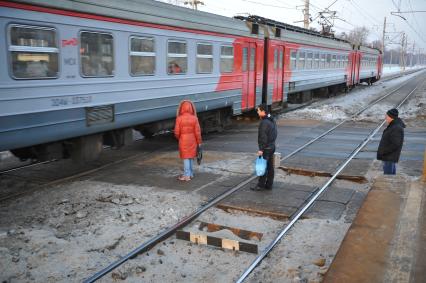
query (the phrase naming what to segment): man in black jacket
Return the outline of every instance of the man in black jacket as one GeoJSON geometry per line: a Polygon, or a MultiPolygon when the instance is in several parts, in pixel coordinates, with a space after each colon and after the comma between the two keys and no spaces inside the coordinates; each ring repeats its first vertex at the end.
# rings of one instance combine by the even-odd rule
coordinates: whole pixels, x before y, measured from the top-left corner
{"type": "Polygon", "coordinates": [[[277,127],[275,121],[272,116],[268,112],[266,104],[262,104],[257,107],[257,112],[261,120],[259,125],[258,136],[258,145],[259,147],[258,156],[263,156],[264,159],[267,160],[267,164],[266,171],[264,175],[259,177],[258,183],[256,187],[252,188],[252,190],[262,190],[266,189],[268,190],[272,189],[274,177],[274,169],[273,158],[275,150],[275,141],[277,137],[277,127]]]}
{"type": "Polygon", "coordinates": [[[397,109],[390,109],[386,114],[386,123],[388,124],[387,128],[383,132],[382,137],[378,148],[377,155],[377,159],[383,161],[383,168],[384,174],[395,175],[396,173],[396,164],[399,160],[400,154],[402,149],[404,138],[404,131],[405,125],[402,120],[398,118],[398,114],[399,114],[397,109]]]}

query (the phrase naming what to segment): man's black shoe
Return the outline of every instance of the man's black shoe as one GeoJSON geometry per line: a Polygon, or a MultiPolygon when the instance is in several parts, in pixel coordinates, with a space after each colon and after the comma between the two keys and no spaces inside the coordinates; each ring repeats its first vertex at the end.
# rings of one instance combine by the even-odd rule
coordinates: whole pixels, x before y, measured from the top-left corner
{"type": "Polygon", "coordinates": [[[251,190],[256,191],[261,191],[265,189],[265,188],[258,186],[254,186],[256,187],[250,187],[251,190]]]}

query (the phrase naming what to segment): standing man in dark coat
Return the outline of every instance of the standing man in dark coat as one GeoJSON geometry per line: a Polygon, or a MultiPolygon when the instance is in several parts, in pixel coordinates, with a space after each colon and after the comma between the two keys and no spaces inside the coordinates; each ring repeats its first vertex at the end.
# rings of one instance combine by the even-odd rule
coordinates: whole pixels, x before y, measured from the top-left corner
{"type": "Polygon", "coordinates": [[[403,144],[404,138],[404,131],[405,125],[402,120],[398,116],[399,114],[397,109],[390,109],[386,114],[386,123],[388,124],[387,128],[383,132],[382,137],[378,148],[377,155],[377,159],[383,161],[383,168],[384,174],[395,175],[396,173],[396,164],[399,160],[403,144]]]}
{"type": "Polygon", "coordinates": [[[260,117],[261,121],[259,125],[258,136],[258,145],[259,147],[258,156],[263,156],[264,159],[267,160],[267,164],[266,171],[264,175],[259,177],[258,183],[256,187],[252,188],[252,190],[268,190],[272,189],[274,177],[274,169],[273,158],[275,150],[275,143],[277,136],[277,127],[275,121],[267,109],[267,104],[262,104],[257,107],[257,113],[260,117]]]}

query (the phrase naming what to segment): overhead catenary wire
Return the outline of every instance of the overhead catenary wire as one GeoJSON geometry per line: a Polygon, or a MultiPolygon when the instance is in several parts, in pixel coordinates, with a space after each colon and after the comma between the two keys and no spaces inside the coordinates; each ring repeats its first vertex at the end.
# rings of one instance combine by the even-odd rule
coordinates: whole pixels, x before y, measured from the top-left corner
{"type": "Polygon", "coordinates": [[[421,29],[421,28],[417,20],[416,16],[414,12],[414,10],[412,6],[411,0],[408,0],[409,5],[412,13],[411,13],[415,22],[415,23],[417,27],[417,28],[421,29]]]}
{"type": "Polygon", "coordinates": [[[259,4],[259,5],[271,7],[283,9],[294,9],[295,11],[296,7],[291,7],[279,5],[267,4],[263,2],[259,2],[251,0],[243,0],[241,1],[255,4],[259,4]]]}
{"type": "MultiPolygon", "coordinates": [[[[419,34],[418,30],[413,27],[410,23],[409,20],[404,20],[411,29],[422,41],[426,43],[426,41],[423,36],[419,34]]],[[[410,15],[412,15],[413,20],[416,25],[419,26],[415,16],[414,10],[413,8],[410,0],[408,0],[408,4],[409,4],[411,10],[409,11],[411,12],[410,15]]]]}

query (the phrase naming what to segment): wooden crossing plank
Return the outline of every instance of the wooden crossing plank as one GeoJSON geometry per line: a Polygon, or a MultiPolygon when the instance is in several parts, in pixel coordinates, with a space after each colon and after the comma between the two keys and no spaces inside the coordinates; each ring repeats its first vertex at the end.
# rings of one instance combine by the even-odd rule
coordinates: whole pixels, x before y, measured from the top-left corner
{"type": "MultiPolygon", "coordinates": [[[[327,177],[331,177],[332,175],[331,173],[322,171],[314,171],[306,169],[300,168],[281,166],[279,166],[280,169],[288,173],[293,174],[306,176],[315,177],[313,176],[327,177]]],[[[362,176],[346,175],[340,174],[335,178],[343,180],[346,180],[358,183],[365,183],[367,182],[366,177],[362,176]]]]}
{"type": "Polygon", "coordinates": [[[176,231],[176,238],[182,240],[190,241],[196,244],[203,244],[216,247],[233,250],[235,251],[239,251],[257,254],[258,252],[258,246],[255,244],[243,242],[238,241],[229,239],[210,236],[208,235],[198,234],[181,230],[176,231]]]}
{"type": "Polygon", "coordinates": [[[220,225],[216,225],[218,224],[204,222],[200,221],[199,229],[200,231],[207,227],[207,232],[216,232],[222,230],[228,230],[232,232],[235,235],[243,239],[248,240],[253,240],[253,238],[255,238],[259,241],[260,241],[263,235],[262,233],[236,228],[220,225]]]}

